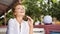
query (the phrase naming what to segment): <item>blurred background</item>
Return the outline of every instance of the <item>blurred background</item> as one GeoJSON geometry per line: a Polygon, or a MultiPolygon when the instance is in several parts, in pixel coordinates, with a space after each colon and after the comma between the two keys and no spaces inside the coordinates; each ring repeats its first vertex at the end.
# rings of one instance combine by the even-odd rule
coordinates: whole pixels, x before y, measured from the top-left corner
{"type": "MultiPolygon", "coordinates": [[[[55,30],[57,30],[57,31],[55,31],[55,33],[58,32],[58,34],[60,34],[60,28],[58,29],[59,26],[60,26],[60,0],[0,0],[0,34],[6,34],[6,29],[7,29],[8,21],[10,18],[14,18],[13,13],[12,13],[12,5],[15,4],[17,2],[20,1],[25,7],[26,8],[26,15],[29,15],[34,20],[34,24],[33,25],[34,25],[34,29],[33,30],[35,33],[34,34],[36,33],[37,34],[36,32],[38,32],[39,34],[45,34],[46,33],[46,34],[51,34],[51,33],[47,33],[47,31],[48,29],[47,29],[47,26],[49,26],[50,30],[51,30],[51,28],[50,27],[54,27],[54,28],[52,28],[52,29],[56,28],[55,30]],[[58,26],[57,26],[58,25],[58,26]],[[56,27],[57,27],[57,28],[56,27]],[[47,30],[46,29],[47,29],[47,30]],[[39,31],[38,31],[39,30],[39,31]],[[59,31],[58,31],[59,30],[59,31]]],[[[54,34],[54,29],[53,32],[51,31],[52,32],[52,34],[54,34]]]]}

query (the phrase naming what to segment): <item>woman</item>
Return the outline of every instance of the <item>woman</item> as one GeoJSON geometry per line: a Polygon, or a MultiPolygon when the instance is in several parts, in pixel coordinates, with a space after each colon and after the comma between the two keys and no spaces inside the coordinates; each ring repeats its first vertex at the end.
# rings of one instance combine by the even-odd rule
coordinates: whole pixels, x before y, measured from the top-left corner
{"type": "Polygon", "coordinates": [[[24,21],[23,19],[25,15],[25,9],[23,5],[19,3],[17,3],[13,6],[12,11],[13,9],[13,13],[15,17],[14,19],[11,18],[8,23],[8,25],[7,34],[33,34],[33,19],[32,21],[31,17],[27,16],[28,20],[29,21],[24,21]]]}

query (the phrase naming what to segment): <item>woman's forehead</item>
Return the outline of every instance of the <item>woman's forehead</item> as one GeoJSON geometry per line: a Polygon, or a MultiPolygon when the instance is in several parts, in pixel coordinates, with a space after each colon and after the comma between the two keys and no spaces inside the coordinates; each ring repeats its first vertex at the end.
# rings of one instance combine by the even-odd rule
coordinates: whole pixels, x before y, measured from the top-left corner
{"type": "Polygon", "coordinates": [[[14,8],[24,8],[24,6],[22,5],[18,5],[14,8]]]}

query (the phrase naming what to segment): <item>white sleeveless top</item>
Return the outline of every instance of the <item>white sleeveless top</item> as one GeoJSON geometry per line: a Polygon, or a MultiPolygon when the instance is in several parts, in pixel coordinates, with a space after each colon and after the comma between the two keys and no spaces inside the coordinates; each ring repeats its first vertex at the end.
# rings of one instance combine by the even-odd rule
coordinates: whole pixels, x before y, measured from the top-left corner
{"type": "Polygon", "coordinates": [[[7,34],[29,34],[29,26],[27,21],[23,21],[21,24],[21,28],[20,29],[20,25],[16,19],[15,17],[14,19],[10,19],[8,23],[7,34]]]}

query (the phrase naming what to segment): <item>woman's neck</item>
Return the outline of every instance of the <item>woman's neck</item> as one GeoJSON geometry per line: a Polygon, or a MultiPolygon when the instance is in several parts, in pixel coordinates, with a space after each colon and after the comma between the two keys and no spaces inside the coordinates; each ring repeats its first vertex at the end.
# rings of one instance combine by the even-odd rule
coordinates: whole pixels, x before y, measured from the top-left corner
{"type": "Polygon", "coordinates": [[[23,17],[16,17],[16,19],[19,23],[20,25],[22,23],[23,19],[23,17]]]}

